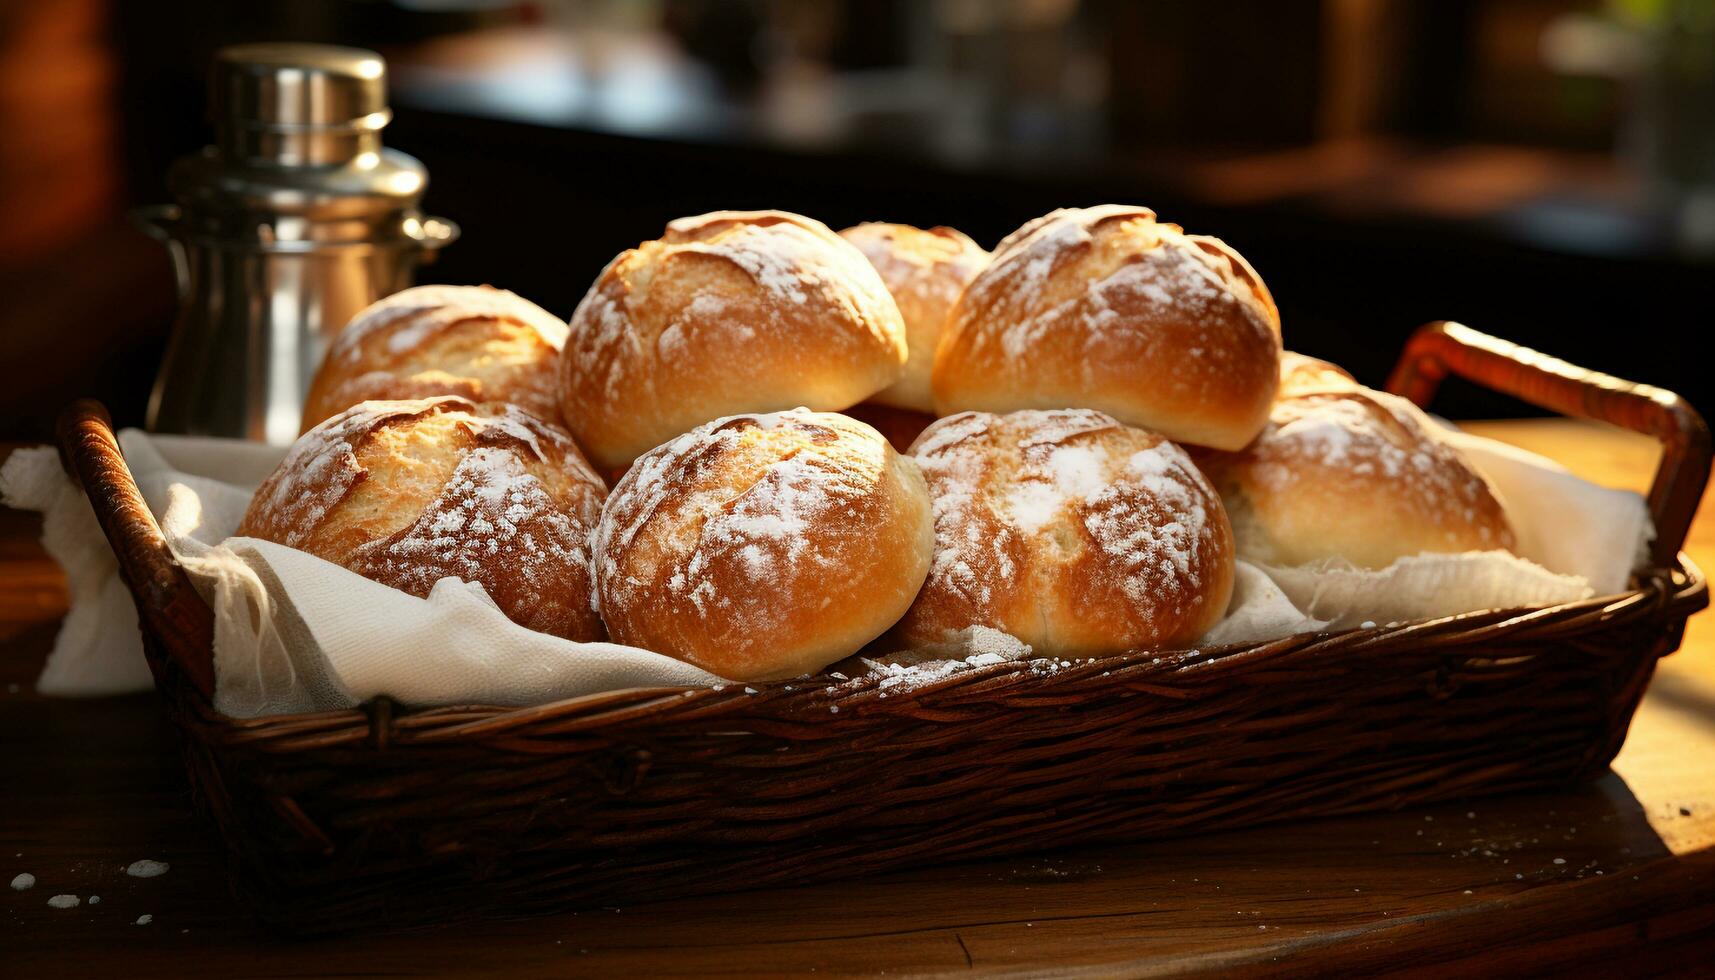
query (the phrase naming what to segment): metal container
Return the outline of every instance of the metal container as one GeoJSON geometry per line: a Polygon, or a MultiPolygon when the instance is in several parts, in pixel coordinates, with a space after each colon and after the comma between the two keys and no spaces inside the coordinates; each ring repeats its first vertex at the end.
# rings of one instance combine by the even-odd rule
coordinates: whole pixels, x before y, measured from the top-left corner
{"type": "Polygon", "coordinates": [[[288,443],[297,437],[304,394],[331,338],[367,304],[409,285],[416,266],[458,237],[458,227],[445,219],[424,218],[417,208],[428,178],[420,161],[381,145],[381,131],[392,116],[386,105],[384,61],[371,51],[309,44],[254,44],[220,50],[212,71],[210,107],[217,143],[173,164],[167,182],[176,204],[140,209],[134,217],[173,254],[180,306],[170,343],[149,403],[147,422],[152,431],[205,434],[288,443]]]}

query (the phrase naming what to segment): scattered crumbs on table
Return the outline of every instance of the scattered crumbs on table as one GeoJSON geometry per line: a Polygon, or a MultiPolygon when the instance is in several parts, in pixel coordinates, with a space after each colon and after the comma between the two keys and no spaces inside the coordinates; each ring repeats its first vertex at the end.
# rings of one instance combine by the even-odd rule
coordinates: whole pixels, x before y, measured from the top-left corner
{"type": "Polygon", "coordinates": [[[838,713],[840,709],[838,705],[830,705],[829,709],[831,713],[838,713]]]}
{"type": "Polygon", "coordinates": [[[78,896],[69,894],[59,894],[48,899],[47,904],[51,907],[58,909],[65,909],[74,908],[80,905],[81,901],[78,896]]]}
{"type": "Polygon", "coordinates": [[[20,891],[26,890],[33,887],[36,883],[36,878],[33,874],[27,873],[20,873],[13,878],[10,883],[13,890],[20,891]]]}
{"type": "Polygon", "coordinates": [[[1463,890],[1463,894],[1468,895],[1473,894],[1473,891],[1470,889],[1463,890]]]}
{"type": "Polygon", "coordinates": [[[153,919],[152,914],[142,914],[135,921],[134,925],[148,925],[152,923],[153,919]]]}
{"type": "Polygon", "coordinates": [[[1522,880],[1523,876],[1522,873],[1515,873],[1515,880],[1522,880]]]}
{"type": "Polygon", "coordinates": [[[760,692],[753,687],[747,686],[744,689],[744,693],[748,695],[754,695],[760,692]]]}
{"type": "Polygon", "coordinates": [[[847,675],[837,671],[835,672],[831,672],[828,676],[836,680],[844,681],[848,679],[847,675]]]}
{"type": "Polygon", "coordinates": [[[1691,815],[1693,811],[1686,807],[1679,807],[1678,810],[1680,816],[1687,817],[1691,815]]]}
{"type": "Polygon", "coordinates": [[[1554,858],[1552,863],[1556,865],[1564,865],[1566,862],[1564,858],[1554,858]]]}
{"type": "Polygon", "coordinates": [[[125,870],[129,876],[141,878],[149,878],[158,876],[167,872],[170,867],[169,863],[147,859],[141,859],[131,863],[125,870]]]}
{"type": "Polygon", "coordinates": [[[88,904],[94,905],[95,904],[99,904],[100,900],[100,896],[96,895],[91,895],[88,899],[88,904]]]}
{"type": "Polygon", "coordinates": [[[1372,620],[1365,620],[1360,624],[1360,628],[1367,629],[1372,629],[1376,627],[1376,622],[1372,620]]]}

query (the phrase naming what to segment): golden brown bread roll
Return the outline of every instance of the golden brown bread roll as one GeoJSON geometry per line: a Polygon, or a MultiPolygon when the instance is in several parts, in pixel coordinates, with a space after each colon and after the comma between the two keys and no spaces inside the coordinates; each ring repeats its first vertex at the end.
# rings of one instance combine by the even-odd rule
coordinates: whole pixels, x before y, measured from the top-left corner
{"type": "Polygon", "coordinates": [[[1266,564],[1293,565],[1340,557],[1362,568],[1385,568],[1398,558],[1420,554],[1514,548],[1515,541],[1503,507],[1488,482],[1453,447],[1437,436],[1435,424],[1410,402],[1392,395],[1355,386],[1346,391],[1328,390],[1281,399],[1274,407],[1267,427],[1251,445],[1236,453],[1212,453],[1200,460],[1225,501],[1242,558],[1266,564]]]}
{"type": "Polygon", "coordinates": [[[1184,234],[1177,225],[1160,223],[1146,207],[1107,206],[1057,211],[1024,225],[1000,243],[989,266],[968,285],[946,323],[933,370],[934,401],[943,414],[964,410],[1003,412],[1026,408],[1088,407],[1183,442],[1225,449],[1241,448],[1262,428],[1277,388],[1281,345],[1278,314],[1268,290],[1243,258],[1216,238],[1184,234]]]}
{"type": "Polygon", "coordinates": [[[489,287],[431,285],[407,289],[380,300],[361,312],[336,336],[308,391],[303,419],[303,431],[359,402],[455,395],[477,402],[509,402],[544,420],[558,421],[558,356],[567,336],[567,324],[514,293],[489,287]]]}
{"type": "Polygon", "coordinates": [[[908,225],[876,222],[862,224],[840,231],[841,236],[859,248],[877,270],[900,310],[907,334],[908,360],[902,379],[871,397],[870,402],[926,413],[935,412],[930,380],[936,347],[947,316],[963,289],[989,261],[989,253],[961,232],[945,226],[924,230],[908,225]]]}
{"type": "Polygon", "coordinates": [[[615,640],[675,656],[731,680],[775,680],[815,671],[854,652],[891,626],[911,603],[928,570],[934,538],[927,491],[915,464],[897,454],[875,430],[844,416],[797,410],[765,415],[741,415],[709,422],[639,458],[610,496],[594,541],[599,607],[615,640]]]}
{"type": "Polygon", "coordinates": [[[1007,415],[970,412],[942,419],[925,431],[911,451],[928,481],[934,506],[936,551],[929,578],[894,636],[908,647],[942,641],[948,632],[981,624],[1010,633],[1042,652],[1062,656],[1099,656],[1140,648],[1181,646],[1195,641],[1225,614],[1234,579],[1233,541],[1219,497],[1182,449],[1158,435],[1128,426],[1092,409],[1018,411],[1007,415]]]}
{"type": "Polygon", "coordinates": [[[237,532],[312,553],[386,585],[425,598],[437,580],[449,576],[481,584],[506,616],[526,627],[581,642],[601,639],[605,633],[592,605],[589,536],[599,516],[606,490],[566,433],[511,406],[499,406],[488,416],[464,398],[443,397],[423,400],[365,402],[331,418],[298,439],[275,472],[258,489],[237,532]]]}
{"type": "Polygon", "coordinates": [[[719,212],[672,221],[662,238],[623,252],[606,267],[573,314],[570,340],[562,357],[561,396],[563,418],[591,457],[602,468],[620,467],[649,449],[710,419],[745,412],[763,412],[805,406],[820,410],[844,409],[899,380],[907,357],[905,334],[898,308],[872,266],[855,247],[813,219],[780,212],[719,212]]]}
{"type": "Polygon", "coordinates": [[[1276,399],[1280,399],[1323,391],[1342,391],[1361,387],[1348,371],[1328,361],[1290,351],[1283,351],[1280,360],[1280,385],[1276,399]]]}

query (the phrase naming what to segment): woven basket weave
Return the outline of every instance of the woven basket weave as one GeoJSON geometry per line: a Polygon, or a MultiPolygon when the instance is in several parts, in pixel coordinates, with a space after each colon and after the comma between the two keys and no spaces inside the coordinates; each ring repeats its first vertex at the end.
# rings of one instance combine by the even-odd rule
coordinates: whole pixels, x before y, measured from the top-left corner
{"type": "Polygon", "coordinates": [[[484,915],[513,915],[873,873],[886,869],[1106,840],[1133,840],[1557,784],[1599,775],[1616,753],[1658,658],[1677,648],[1687,616],[1708,604],[1704,578],[1678,551],[1709,474],[1710,436],[1699,416],[1674,394],[1584,371],[1453,324],[1429,324],[1413,338],[1389,387],[1423,405],[1449,371],[1562,413],[1610,421],[1660,438],[1664,457],[1649,499],[1658,532],[1651,566],[1627,593],[1543,608],[1490,611],[1424,622],[1197,651],[1139,653],[1060,666],[1044,661],[967,669],[909,690],[872,679],[795,681],[744,688],[630,690],[525,708],[466,706],[409,711],[381,698],[359,709],[234,721],[213,711],[212,616],[170,554],[131,477],[100,405],[74,404],[60,424],[65,459],[87,491],[136,600],[150,665],[182,740],[195,797],[226,841],[239,890],[267,923],[301,935],[484,915]]]}

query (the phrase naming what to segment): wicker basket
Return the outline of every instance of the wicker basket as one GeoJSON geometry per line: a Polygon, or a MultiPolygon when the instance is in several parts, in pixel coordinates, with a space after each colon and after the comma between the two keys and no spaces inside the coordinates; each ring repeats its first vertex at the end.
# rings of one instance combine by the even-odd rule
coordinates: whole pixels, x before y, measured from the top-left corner
{"type": "Polygon", "coordinates": [[[1710,439],[1701,418],[1674,394],[1587,372],[1453,324],[1429,324],[1412,339],[1390,387],[1424,404],[1449,370],[1554,411],[1616,423],[1658,437],[1665,451],[1649,501],[1659,533],[1652,566],[1627,593],[1543,608],[1513,609],[1212,650],[1138,653],[1063,667],[1010,663],[972,669],[907,692],[868,681],[775,683],[755,688],[628,690],[527,708],[464,706],[411,711],[380,698],[361,709],[234,721],[212,710],[211,615],[169,552],[123,461],[104,412],[91,402],[72,406],[60,425],[66,460],[86,489],[136,600],[151,669],[180,732],[196,799],[226,841],[240,891],[267,923],[298,934],[536,912],[869,874],[887,869],[1107,840],[1132,840],[1565,783],[1601,774],[1617,751],[1658,658],[1677,648],[1687,616],[1708,604],[1704,578],[1678,551],[1709,473],[1710,439]]]}

